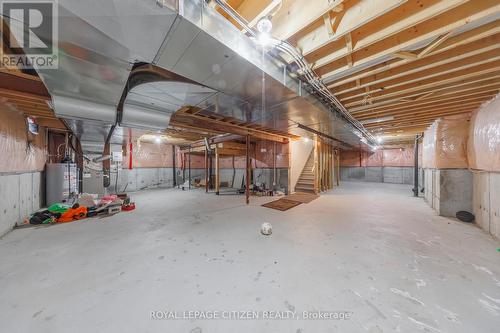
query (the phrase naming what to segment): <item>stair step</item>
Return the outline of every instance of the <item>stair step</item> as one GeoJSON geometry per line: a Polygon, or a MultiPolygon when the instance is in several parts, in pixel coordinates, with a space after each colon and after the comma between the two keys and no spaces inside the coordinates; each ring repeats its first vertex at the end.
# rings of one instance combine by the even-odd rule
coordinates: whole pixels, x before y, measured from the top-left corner
{"type": "Polygon", "coordinates": [[[315,187],[315,174],[313,170],[315,166],[314,159],[314,154],[312,151],[302,171],[295,187],[296,192],[303,192],[316,194],[315,187]]]}
{"type": "Polygon", "coordinates": [[[313,190],[315,189],[305,188],[296,187],[295,190],[297,192],[315,193],[313,194],[317,193],[313,190]]]}

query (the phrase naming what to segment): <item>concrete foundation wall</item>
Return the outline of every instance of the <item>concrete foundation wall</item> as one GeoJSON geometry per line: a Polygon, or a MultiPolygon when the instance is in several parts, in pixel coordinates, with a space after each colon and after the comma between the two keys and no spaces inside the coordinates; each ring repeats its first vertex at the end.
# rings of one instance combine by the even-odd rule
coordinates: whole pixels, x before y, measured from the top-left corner
{"type": "Polygon", "coordinates": [[[473,174],[473,212],[475,216],[477,224],[484,230],[500,240],[500,173],[488,172],[475,172],[473,174]]]}
{"type": "Polygon", "coordinates": [[[466,169],[424,169],[425,188],[424,195],[425,200],[440,216],[455,217],[458,211],[464,211],[473,212],[473,177],[472,172],[466,169]]]}
{"type": "Polygon", "coordinates": [[[32,213],[39,209],[43,204],[44,197],[43,192],[43,173],[39,172],[15,174],[0,174],[0,237],[11,230],[16,224],[20,224],[32,213]]]}
{"type": "Polygon", "coordinates": [[[340,168],[340,181],[354,181],[377,182],[401,184],[413,184],[413,167],[358,167],[344,166],[340,168]]]}

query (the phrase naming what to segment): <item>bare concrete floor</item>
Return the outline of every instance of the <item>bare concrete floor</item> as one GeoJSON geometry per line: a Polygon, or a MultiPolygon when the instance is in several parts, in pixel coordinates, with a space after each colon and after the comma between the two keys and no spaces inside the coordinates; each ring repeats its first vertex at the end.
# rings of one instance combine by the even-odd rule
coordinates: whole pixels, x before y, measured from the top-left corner
{"type": "Polygon", "coordinates": [[[98,220],[94,219],[46,228],[15,230],[0,240],[0,324],[2,332],[283,332],[497,332],[500,325],[500,253],[496,251],[500,244],[475,226],[436,216],[421,198],[412,198],[408,186],[383,184],[343,183],[342,187],[322,196],[317,200],[282,213],[259,206],[270,198],[253,198],[250,206],[242,205],[243,197],[206,195],[203,191],[152,190],[132,195],[139,207],[136,211],[98,220]],[[297,319],[279,320],[262,319],[252,320],[150,320],[151,311],[177,311],[178,316],[189,310],[236,311],[293,311],[297,319]],[[302,320],[302,311],[348,311],[352,318],[343,320],[302,320]],[[273,223],[274,233],[268,237],[260,235],[259,228],[263,221],[273,223]]]}

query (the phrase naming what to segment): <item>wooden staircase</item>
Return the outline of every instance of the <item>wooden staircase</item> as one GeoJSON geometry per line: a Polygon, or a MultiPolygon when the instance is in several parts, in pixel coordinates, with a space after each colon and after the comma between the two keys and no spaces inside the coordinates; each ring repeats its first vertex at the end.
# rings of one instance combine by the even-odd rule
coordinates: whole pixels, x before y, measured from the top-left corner
{"type": "Polygon", "coordinates": [[[317,194],[317,191],[315,186],[314,161],[314,149],[310,155],[306,164],[303,169],[301,174],[295,187],[295,191],[298,192],[312,193],[317,194]]]}

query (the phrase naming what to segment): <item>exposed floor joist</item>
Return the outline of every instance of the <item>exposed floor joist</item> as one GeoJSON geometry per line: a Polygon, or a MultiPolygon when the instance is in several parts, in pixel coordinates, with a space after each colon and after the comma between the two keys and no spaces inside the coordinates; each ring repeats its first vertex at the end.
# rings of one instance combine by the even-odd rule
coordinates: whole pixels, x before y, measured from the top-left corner
{"type": "Polygon", "coordinates": [[[360,121],[370,120],[364,126],[371,131],[396,132],[402,137],[415,133],[437,118],[462,112],[469,112],[498,93],[500,88],[500,3],[495,0],[472,1],[468,0],[387,0],[381,1],[363,0],[321,1],[315,6],[305,6],[306,1],[285,1],[273,18],[273,35],[278,38],[285,38],[299,50],[315,71],[352,115],[360,121]],[[384,116],[391,120],[375,121],[384,116]]]}

